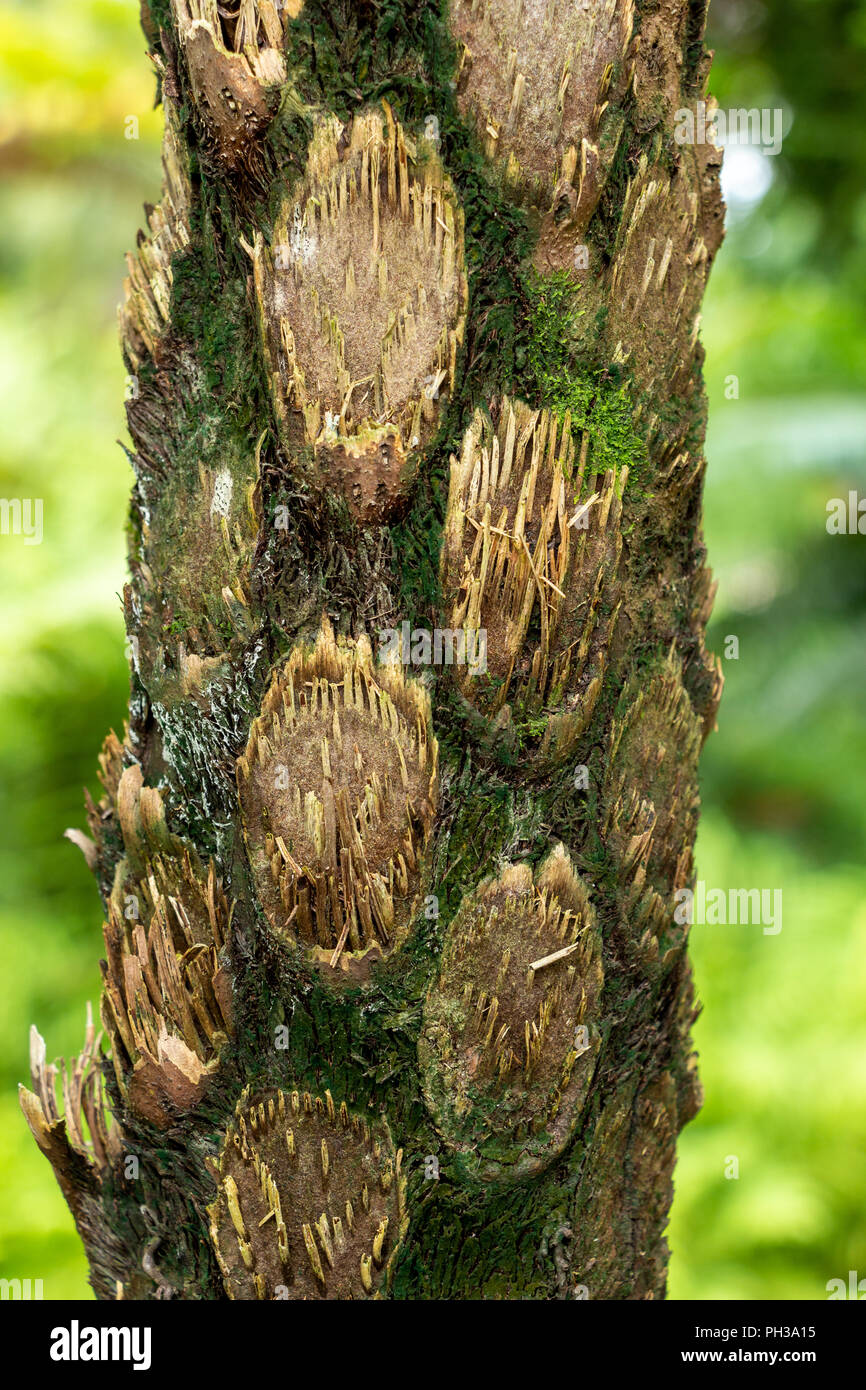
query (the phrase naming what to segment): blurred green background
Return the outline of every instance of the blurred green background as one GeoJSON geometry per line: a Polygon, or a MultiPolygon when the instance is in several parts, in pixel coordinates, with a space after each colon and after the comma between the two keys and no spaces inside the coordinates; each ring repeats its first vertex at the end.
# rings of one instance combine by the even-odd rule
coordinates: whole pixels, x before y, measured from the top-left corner
{"type": "MultiPolygon", "coordinates": [[[[787,134],[778,158],[738,147],[725,156],[730,229],[709,285],[703,328],[711,412],[705,534],[719,586],[709,645],[721,653],[730,634],[739,637],[739,658],[724,661],[727,684],[717,732],[705,748],[698,871],[709,886],[783,888],[783,930],[774,937],[749,927],[694,926],[691,951],[704,1012],[695,1029],[707,1104],[680,1139],[669,1290],[673,1298],[825,1298],[828,1279],[866,1272],[866,803],[862,770],[866,761],[866,540],[825,532],[827,499],[866,489],[866,96],[863,89],[866,3],[839,0],[714,0],[709,38],[717,50],[712,87],[722,107],[781,107],[787,134]]],[[[46,540],[40,547],[0,537],[0,948],[5,974],[0,1022],[0,1275],[43,1279],[48,1298],[89,1298],[85,1265],[67,1208],[19,1113],[15,1087],[28,1076],[27,1028],[36,1021],[53,1057],[80,1050],[86,1000],[98,1000],[101,914],[96,891],[79,852],[61,837],[66,826],[83,825],[82,785],[96,789],[96,756],[104,731],[123,727],[127,682],[119,592],[124,579],[124,524],[131,476],[122,451],[124,375],[116,340],[115,306],[144,201],[158,199],[160,116],[151,109],[154,87],[132,0],[4,0],[0,8],[0,379],[0,496],[44,498],[46,540]],[[127,139],[128,116],[138,117],[138,140],[127,139]]]]}

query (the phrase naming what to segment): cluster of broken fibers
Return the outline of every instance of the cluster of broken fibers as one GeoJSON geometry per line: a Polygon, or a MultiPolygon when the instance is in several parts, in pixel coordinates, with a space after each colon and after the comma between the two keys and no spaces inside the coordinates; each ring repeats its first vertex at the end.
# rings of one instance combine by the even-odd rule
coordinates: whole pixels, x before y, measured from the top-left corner
{"type": "MultiPolygon", "coordinates": [[[[638,621],[624,539],[623,497],[629,467],[595,466],[590,431],[561,410],[500,393],[476,402],[452,462],[439,564],[443,616],[451,631],[487,632],[488,672],[450,671],[454,692],[506,744],[517,722],[537,717],[527,775],[543,777],[574,757],[611,687],[622,694],[601,728],[607,765],[599,811],[618,909],[633,925],[630,965],[646,973],[671,969],[685,942],[671,927],[673,894],[691,878],[698,747],[713,721],[722,680],[701,642],[713,590],[699,563],[689,593],[689,692],[676,645],[638,680],[606,680],[638,621]]],[[[464,211],[433,132],[404,128],[384,101],[342,121],[319,112],[301,176],[278,174],[271,227],[232,248],[245,261],[276,434],[287,458],[303,455],[318,486],[340,492],[359,528],[382,527],[404,507],[458,380],[469,305],[464,211]]],[[[663,6],[637,23],[631,0],[601,0],[587,7],[549,0],[538,23],[525,23],[522,0],[452,0],[449,20],[458,58],[455,87],[459,119],[478,134],[501,198],[521,208],[535,235],[534,268],[543,276],[593,257],[602,350],[632,373],[635,401],[665,402],[696,389],[698,304],[721,225],[717,206],[699,208],[698,192],[712,187],[714,151],[688,149],[673,168],[661,140],[646,142],[622,196],[623,215],[602,259],[591,224],[612,178],[622,130],[657,101],[661,63],[667,102],[682,98],[687,6],[663,6]]],[[[376,662],[367,636],[336,636],[327,618],[276,667],[236,765],[237,812],[252,886],[274,948],[295,953],[321,989],[375,988],[374,965],[402,949],[429,891],[442,789],[429,686],[407,675],[400,661],[376,662]]],[[[70,832],[103,882],[107,903],[102,1019],[112,1047],[106,1072],[89,1015],[84,1052],[62,1072],[63,1110],[36,1030],[24,1111],[88,1242],[102,1183],[117,1181],[125,1116],[166,1133],[200,1110],[235,1041],[233,913],[216,866],[168,828],[169,785],[147,787],[135,748],[110,736],[101,757],[102,802],[89,806],[91,837],[70,832]]],[[[576,1136],[603,1045],[603,934],[591,887],[555,841],[538,867],[510,861],[462,895],[425,994],[417,1052],[423,1104],[463,1179],[502,1187],[546,1170],[576,1136]]],[[[246,1087],[208,1165],[216,1192],[207,1211],[212,1252],[230,1298],[381,1297],[410,1223],[401,1155],[384,1120],[377,1127],[326,1092],[246,1087]]],[[[193,239],[197,179],[221,170],[228,184],[255,163],[290,75],[292,37],[304,0],[144,1],[144,20],[163,82],[165,190],[130,263],[120,321],[127,366],[144,375],[171,362],[174,269],[193,239]]],[[[197,697],[250,636],[253,557],[263,522],[260,440],[254,456],[213,471],[199,458],[196,491],[149,494],[125,603],[137,676],[153,698],[197,697]],[[193,612],[168,681],[159,603],[193,612]],[[161,563],[178,516],[205,558],[201,564],[161,563]],[[202,605],[213,588],[225,611],[202,605]]],[[[701,466],[686,437],[673,435],[656,452],[673,528],[685,516],[701,466]]],[[[150,437],[145,407],[130,412],[140,453],[150,437]]],[[[658,433],[658,412],[642,423],[648,442],[658,433]]]]}

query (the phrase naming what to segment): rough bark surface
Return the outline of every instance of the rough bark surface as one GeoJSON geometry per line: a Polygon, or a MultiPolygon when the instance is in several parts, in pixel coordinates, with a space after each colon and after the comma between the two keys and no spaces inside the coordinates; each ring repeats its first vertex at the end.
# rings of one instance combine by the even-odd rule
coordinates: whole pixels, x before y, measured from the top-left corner
{"type": "Polygon", "coordinates": [[[88,806],[89,836],[72,831],[99,883],[106,913],[101,1014],[111,1058],[100,1060],[93,1026],[61,1089],[36,1031],[24,1113],[72,1208],[100,1298],[662,1298],[676,1136],[701,1103],[690,1030],[696,1011],[675,893],[692,882],[699,746],[714,724],[722,678],[702,639],[713,595],[700,529],[704,419],[698,309],[723,222],[715,148],[675,143],[675,112],[706,98],[703,0],[224,0],[143,0],[142,16],[165,113],[164,194],[139,237],[120,314],[135,475],[125,607],[132,666],[128,728],[102,749],[102,801],[88,806]]]}

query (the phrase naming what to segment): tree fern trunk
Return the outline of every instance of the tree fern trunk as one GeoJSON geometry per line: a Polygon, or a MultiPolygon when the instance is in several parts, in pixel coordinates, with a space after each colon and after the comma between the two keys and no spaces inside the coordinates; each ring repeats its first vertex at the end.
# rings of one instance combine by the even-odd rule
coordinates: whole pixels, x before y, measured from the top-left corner
{"type": "Polygon", "coordinates": [[[165,112],[165,190],[131,259],[121,319],[135,475],[125,607],[132,667],[128,729],[101,754],[102,799],[75,837],[98,879],[107,914],[101,1014],[111,1058],[100,1063],[94,1034],[66,1073],[62,1108],[38,1033],[24,1111],[74,1213],[100,1298],[650,1298],[664,1296],[675,1136],[699,1105],[690,974],[675,894],[691,882],[699,747],[714,721],[722,679],[702,640],[712,596],[700,530],[704,412],[698,333],[700,298],[723,225],[714,148],[676,142],[677,111],[705,98],[702,0],[412,0],[225,0],[143,0],[143,18],[165,112]]]}

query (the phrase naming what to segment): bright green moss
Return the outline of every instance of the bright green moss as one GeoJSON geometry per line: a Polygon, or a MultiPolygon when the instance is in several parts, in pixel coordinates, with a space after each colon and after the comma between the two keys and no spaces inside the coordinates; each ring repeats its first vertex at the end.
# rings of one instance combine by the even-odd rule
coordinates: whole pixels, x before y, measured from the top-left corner
{"type": "Polygon", "coordinates": [[[620,383],[618,369],[610,366],[588,370],[578,360],[583,355],[580,330],[585,310],[580,307],[581,285],[568,271],[560,271],[544,278],[532,272],[526,286],[531,308],[528,361],[542,405],[552,410],[560,421],[569,413],[573,432],[589,432],[589,460],[593,472],[603,472],[610,468],[619,473],[625,465],[630,469],[630,491],[645,472],[647,459],[645,444],[633,425],[634,404],[627,386],[620,383]]]}

